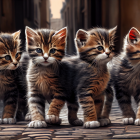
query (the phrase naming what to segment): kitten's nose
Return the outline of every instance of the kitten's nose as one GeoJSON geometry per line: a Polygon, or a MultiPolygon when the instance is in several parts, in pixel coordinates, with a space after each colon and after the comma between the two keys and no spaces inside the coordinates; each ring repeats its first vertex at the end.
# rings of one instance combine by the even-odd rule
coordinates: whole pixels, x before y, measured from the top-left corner
{"type": "Polygon", "coordinates": [[[45,62],[48,58],[48,54],[46,52],[43,57],[45,60],[45,62]]]}
{"type": "Polygon", "coordinates": [[[18,63],[13,63],[15,66],[16,67],[18,63]]]}
{"type": "Polygon", "coordinates": [[[49,58],[48,57],[44,57],[45,61],[49,58]]]}
{"type": "Polygon", "coordinates": [[[110,54],[110,52],[104,52],[109,56],[110,54]]]}

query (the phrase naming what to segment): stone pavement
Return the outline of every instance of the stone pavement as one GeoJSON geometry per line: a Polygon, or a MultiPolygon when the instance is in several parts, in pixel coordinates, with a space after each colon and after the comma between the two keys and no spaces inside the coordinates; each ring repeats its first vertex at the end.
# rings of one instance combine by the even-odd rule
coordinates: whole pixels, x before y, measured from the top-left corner
{"type": "MultiPolygon", "coordinates": [[[[111,139],[115,140],[120,139],[138,139],[140,140],[140,126],[130,125],[124,125],[121,123],[122,119],[121,112],[116,101],[117,100],[114,100],[112,108],[110,117],[112,124],[106,127],[101,127],[94,129],[83,129],[83,127],[76,127],[70,126],[68,123],[67,116],[67,112],[66,105],[61,112],[60,117],[61,118],[63,119],[62,124],[59,126],[51,126],[51,125],[46,128],[40,129],[27,128],[27,123],[29,122],[19,122],[15,125],[3,125],[5,124],[0,125],[0,139],[5,140],[5,139],[8,140],[86,140],[111,139]]],[[[83,119],[82,114],[82,109],[80,108],[78,113],[78,117],[82,119],[83,119]]],[[[133,106],[136,111],[136,106],[133,102],[133,106]]]]}

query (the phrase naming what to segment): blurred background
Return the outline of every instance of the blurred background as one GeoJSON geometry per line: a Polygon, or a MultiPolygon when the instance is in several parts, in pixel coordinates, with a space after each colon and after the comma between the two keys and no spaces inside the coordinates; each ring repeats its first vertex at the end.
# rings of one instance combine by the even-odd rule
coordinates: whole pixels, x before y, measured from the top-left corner
{"type": "Polygon", "coordinates": [[[22,30],[21,36],[22,40],[22,44],[25,45],[25,25],[35,29],[40,28],[51,28],[57,30],[61,29],[63,27],[68,26],[68,34],[67,53],[72,55],[75,51],[74,42],[74,38],[77,30],[81,28],[86,30],[95,27],[99,27],[112,28],[118,24],[117,39],[116,44],[119,50],[122,46],[124,36],[128,33],[129,29],[134,26],[140,30],[140,0],[0,0],[0,32],[14,32],[20,29],[22,30]]]}

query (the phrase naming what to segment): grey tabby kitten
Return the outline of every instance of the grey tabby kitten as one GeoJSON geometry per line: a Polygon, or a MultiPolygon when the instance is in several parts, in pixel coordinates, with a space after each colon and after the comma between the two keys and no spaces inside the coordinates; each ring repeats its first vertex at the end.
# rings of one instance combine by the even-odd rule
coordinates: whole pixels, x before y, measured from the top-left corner
{"type": "Polygon", "coordinates": [[[56,31],[49,29],[42,29],[34,30],[28,27],[27,26],[25,31],[26,35],[26,49],[31,59],[30,59],[26,77],[28,85],[28,90],[27,94],[29,111],[28,116],[27,114],[26,119],[31,119],[31,121],[28,125],[28,127],[36,127],[34,128],[43,127],[47,127],[47,123],[46,122],[48,116],[52,121],[53,119],[53,123],[57,122],[57,124],[61,124],[61,119],[60,121],[59,116],[60,108],[64,105],[63,98],[62,99],[63,92],[58,78],[59,76],[59,64],[65,53],[65,49],[67,33],[67,28],[65,27],[58,31],[56,31]],[[55,109],[49,109],[48,114],[45,114],[45,101],[47,101],[55,106],[55,109]],[[52,112],[55,112],[56,116],[51,116],[52,112]]]}
{"type": "Polygon", "coordinates": [[[2,118],[0,121],[0,123],[11,124],[16,123],[16,120],[24,120],[25,115],[27,110],[26,107],[26,81],[25,77],[26,73],[26,65],[24,60],[26,60],[22,57],[23,48],[20,44],[20,40],[19,38],[20,34],[20,30],[12,34],[8,33],[1,33],[0,36],[0,98],[4,103],[4,107],[3,111],[2,118]]]}
{"type": "Polygon", "coordinates": [[[113,67],[111,71],[111,75],[113,87],[116,93],[116,97],[118,101],[120,107],[122,111],[123,119],[123,123],[126,124],[131,124],[135,123],[135,125],[140,125],[140,33],[135,27],[131,28],[129,32],[126,36],[124,40],[123,53],[112,63],[114,63],[113,67]],[[137,105],[138,105],[137,110],[137,114],[135,115],[131,105],[131,97],[134,97],[135,100],[137,105]]]}
{"type": "MultiPolygon", "coordinates": [[[[110,75],[107,68],[107,64],[116,54],[117,49],[114,45],[115,34],[117,27],[108,30],[103,28],[94,28],[88,31],[80,29],[77,32],[75,40],[78,55],[74,57],[70,56],[71,57],[66,57],[62,59],[59,71],[59,80],[62,86],[64,92],[63,97],[63,101],[67,101],[69,110],[68,114],[68,118],[70,118],[78,123],[81,121],[77,117],[77,112],[80,104],[83,110],[84,122],[84,128],[93,128],[110,124],[109,116],[110,110],[105,108],[108,106],[105,100],[105,96],[104,92],[107,86],[110,79],[110,75]]],[[[56,104],[51,104],[49,109],[56,110],[56,104]]],[[[108,94],[109,90],[105,92],[108,100],[108,94]]],[[[57,116],[57,115],[54,111],[50,114],[57,116]]],[[[58,96],[57,99],[61,99],[58,96]]],[[[51,117],[49,121],[51,122],[51,117]]],[[[60,106],[59,104],[58,102],[58,106],[60,106]]]]}

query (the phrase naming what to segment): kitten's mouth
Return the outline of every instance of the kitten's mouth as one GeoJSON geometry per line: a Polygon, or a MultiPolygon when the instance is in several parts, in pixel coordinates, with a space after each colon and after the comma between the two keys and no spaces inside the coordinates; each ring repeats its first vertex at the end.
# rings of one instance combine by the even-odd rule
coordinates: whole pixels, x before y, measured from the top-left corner
{"type": "Polygon", "coordinates": [[[48,63],[48,61],[46,60],[43,62],[48,63]]]}
{"type": "Polygon", "coordinates": [[[48,63],[48,61],[44,61],[43,63],[48,63]]]}

